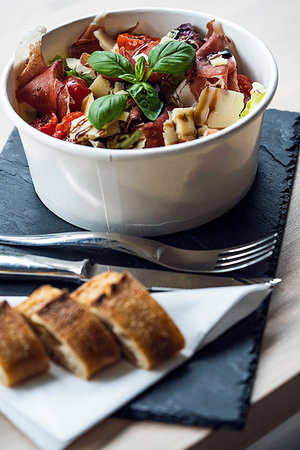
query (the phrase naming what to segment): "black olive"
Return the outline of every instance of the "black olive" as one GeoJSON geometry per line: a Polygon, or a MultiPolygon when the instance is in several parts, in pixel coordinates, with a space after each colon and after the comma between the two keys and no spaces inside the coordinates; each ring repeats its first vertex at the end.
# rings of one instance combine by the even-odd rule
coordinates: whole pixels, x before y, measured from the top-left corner
{"type": "Polygon", "coordinates": [[[220,53],[224,59],[228,59],[232,57],[232,54],[230,50],[228,49],[224,49],[224,50],[220,52],[220,53]]]}

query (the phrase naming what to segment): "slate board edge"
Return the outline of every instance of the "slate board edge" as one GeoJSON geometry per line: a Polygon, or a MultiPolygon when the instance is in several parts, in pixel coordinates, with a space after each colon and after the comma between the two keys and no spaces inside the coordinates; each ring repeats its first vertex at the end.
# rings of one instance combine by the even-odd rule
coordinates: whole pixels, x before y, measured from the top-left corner
{"type": "MultiPolygon", "coordinates": [[[[240,420],[235,422],[215,419],[212,426],[213,420],[208,420],[204,417],[194,418],[186,415],[180,416],[180,414],[168,414],[165,410],[163,418],[158,415],[147,410],[138,409],[130,410],[130,404],[114,414],[115,417],[118,417],[142,420],[147,420],[196,426],[209,426],[215,429],[226,428],[238,430],[243,429],[248,415],[251,394],[255,379],[255,374],[257,367],[264,330],[271,298],[271,295],[262,305],[262,313],[260,317],[260,333],[257,333],[254,346],[257,346],[258,350],[254,359],[253,359],[249,368],[250,380],[245,389],[243,395],[240,399],[241,409],[240,420]]],[[[297,163],[300,140],[300,113],[293,123],[293,145],[286,151],[292,151],[287,171],[291,170],[292,174],[287,176],[285,179],[288,187],[283,196],[284,198],[278,222],[278,227],[282,229],[282,233],[278,235],[279,244],[276,248],[270,264],[270,272],[271,276],[275,276],[285,227],[288,215],[288,211],[291,199],[291,194],[296,172],[297,163]]]]}
{"type": "MultiPolygon", "coordinates": [[[[169,421],[168,417],[158,418],[155,413],[152,419],[148,409],[145,417],[143,411],[139,411],[135,410],[132,417],[136,419],[158,420],[166,422],[167,421],[174,423],[185,423],[191,425],[197,425],[212,426],[212,420],[205,421],[205,418],[201,418],[197,421],[189,421],[187,417],[180,418],[178,414],[169,416],[169,421]]],[[[221,423],[222,427],[239,428],[243,426],[247,413],[247,408],[245,402],[251,391],[254,378],[249,371],[250,382],[252,379],[252,384],[248,384],[243,396],[245,399],[241,397],[240,401],[243,408],[240,421],[233,424],[230,422],[222,421],[221,423]]],[[[290,192],[292,187],[294,174],[287,175],[286,182],[289,189],[283,193],[284,201],[282,201],[282,206],[278,226],[280,229],[284,230],[284,224],[286,220],[286,212],[289,204],[290,196],[290,192]]],[[[299,131],[300,117],[298,116],[293,126],[294,130],[294,139],[299,141],[300,129],[299,131]]],[[[295,154],[290,156],[289,165],[291,171],[293,171],[297,157],[297,155],[295,154]]],[[[269,301],[263,305],[264,313],[260,318],[265,323],[269,301]]],[[[256,340],[260,341],[264,330],[264,323],[261,323],[260,334],[261,336],[256,335],[256,340]]],[[[279,248],[276,256],[272,261],[273,268],[275,268],[279,254],[279,248]]],[[[252,360],[253,371],[255,370],[258,356],[258,352],[255,357],[257,358],[252,360]]],[[[291,151],[295,152],[295,147],[297,143],[293,141],[294,143],[287,151],[291,150],[291,151]]],[[[215,421],[215,426],[219,427],[218,421],[215,421]]],[[[128,410],[127,413],[124,417],[128,418],[128,410]]],[[[118,416],[122,416],[122,411],[118,416]]],[[[274,271],[271,268],[270,271],[274,271]]]]}

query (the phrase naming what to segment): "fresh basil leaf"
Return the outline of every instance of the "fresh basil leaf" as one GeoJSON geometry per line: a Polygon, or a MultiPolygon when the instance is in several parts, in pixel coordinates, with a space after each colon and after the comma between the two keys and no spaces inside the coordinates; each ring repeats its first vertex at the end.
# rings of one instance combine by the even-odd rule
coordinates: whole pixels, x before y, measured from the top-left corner
{"type": "Polygon", "coordinates": [[[149,66],[149,70],[145,78],[145,82],[148,79],[152,72],[156,72],[170,74],[178,74],[186,72],[193,62],[195,58],[195,52],[191,45],[184,42],[172,40],[156,46],[149,52],[148,58],[149,66]]]}
{"type": "Polygon", "coordinates": [[[63,63],[64,67],[64,70],[68,70],[69,68],[66,61],[66,58],[62,57],[59,55],[55,55],[52,59],[48,61],[48,65],[50,65],[54,62],[61,59],[63,63]]]}
{"type": "Polygon", "coordinates": [[[136,83],[136,81],[137,81],[135,76],[131,74],[122,74],[124,75],[119,75],[119,78],[131,83],[136,83]]]}
{"type": "Polygon", "coordinates": [[[134,70],[131,64],[124,56],[108,51],[94,51],[88,59],[89,64],[99,73],[105,76],[116,77],[129,73],[130,74],[134,74],[134,70]]]}
{"type": "Polygon", "coordinates": [[[115,95],[111,94],[111,95],[104,96],[97,99],[93,102],[89,110],[88,118],[91,123],[95,128],[100,129],[107,123],[119,117],[120,115],[125,109],[128,96],[125,94],[115,95]]]}
{"type": "Polygon", "coordinates": [[[155,90],[150,84],[144,82],[140,82],[133,85],[128,88],[128,91],[148,119],[152,121],[156,120],[162,110],[163,104],[155,90]]]}
{"type": "Polygon", "coordinates": [[[146,63],[146,60],[144,56],[141,56],[137,61],[135,65],[135,75],[137,82],[142,81],[144,75],[146,63]]]}

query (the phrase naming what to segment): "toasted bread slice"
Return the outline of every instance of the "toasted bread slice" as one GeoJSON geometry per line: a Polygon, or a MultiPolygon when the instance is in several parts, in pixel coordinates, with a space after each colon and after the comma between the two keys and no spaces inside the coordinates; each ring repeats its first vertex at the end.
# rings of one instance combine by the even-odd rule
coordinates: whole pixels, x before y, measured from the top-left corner
{"type": "Polygon", "coordinates": [[[48,370],[49,364],[48,358],[43,348],[34,333],[21,315],[11,307],[5,300],[0,303],[0,382],[7,386],[12,386],[33,376],[39,374],[48,370]]]}
{"type": "Polygon", "coordinates": [[[78,376],[88,379],[103,368],[117,362],[121,356],[120,348],[115,339],[103,324],[87,309],[71,298],[67,290],[62,290],[45,285],[35,291],[21,304],[17,308],[27,319],[41,340],[46,350],[52,359],[78,376]]]}
{"type": "Polygon", "coordinates": [[[83,304],[88,305],[97,316],[105,322],[118,339],[120,343],[126,358],[134,364],[145,369],[150,369],[170,357],[183,348],[185,343],[182,334],[169,316],[159,304],[155,301],[144,287],[129,273],[125,272],[121,274],[114,272],[107,272],[96,276],[81,286],[72,293],[72,297],[83,304]]]}

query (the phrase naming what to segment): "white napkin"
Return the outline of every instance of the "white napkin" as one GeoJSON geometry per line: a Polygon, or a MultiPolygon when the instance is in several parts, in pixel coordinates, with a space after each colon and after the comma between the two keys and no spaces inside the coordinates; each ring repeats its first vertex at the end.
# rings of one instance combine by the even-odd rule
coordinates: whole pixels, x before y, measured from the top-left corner
{"type": "MultiPolygon", "coordinates": [[[[181,353],[156,369],[149,371],[134,368],[126,362],[122,362],[104,371],[90,381],[84,381],[52,363],[49,373],[26,382],[14,388],[6,388],[0,384],[0,411],[36,443],[43,450],[59,450],[64,448],[79,435],[110,415],[148,387],[155,383],[169,372],[192,356],[196,351],[215,339],[228,329],[255,310],[272,290],[263,284],[254,285],[173,291],[153,294],[154,298],[165,308],[183,333],[186,341],[186,347],[181,353]]],[[[22,298],[6,298],[13,306],[23,300],[22,298]]]]}

